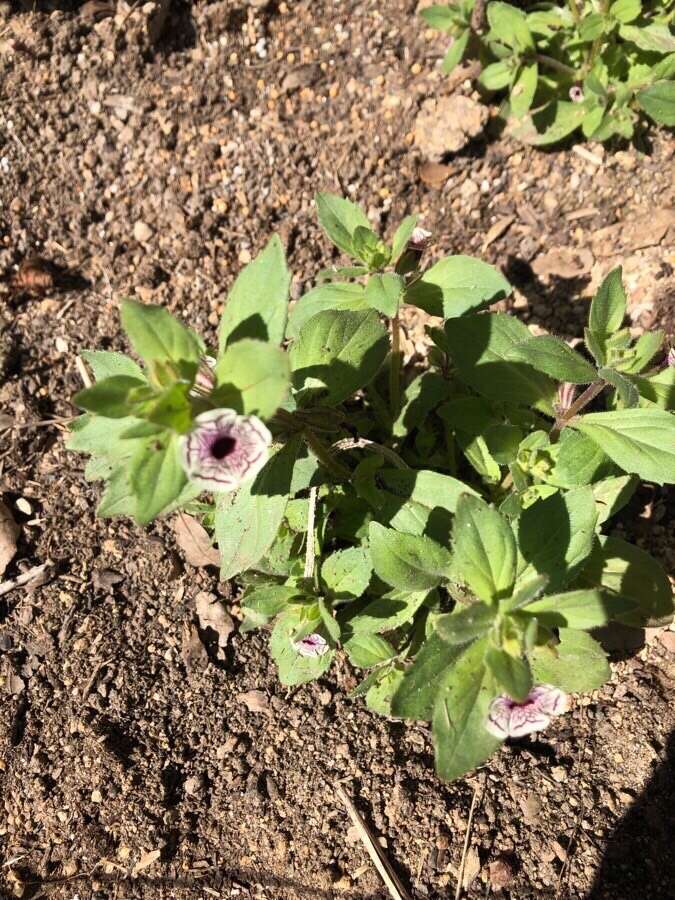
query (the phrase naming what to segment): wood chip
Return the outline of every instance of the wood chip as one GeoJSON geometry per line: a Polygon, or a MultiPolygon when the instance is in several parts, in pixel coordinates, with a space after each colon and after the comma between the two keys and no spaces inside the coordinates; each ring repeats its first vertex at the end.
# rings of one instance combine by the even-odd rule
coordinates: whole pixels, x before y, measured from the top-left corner
{"type": "Polygon", "coordinates": [[[428,186],[435,188],[441,188],[454,171],[453,167],[433,162],[424,162],[419,169],[419,176],[422,182],[428,186]]]}
{"type": "Polygon", "coordinates": [[[510,215],[498,219],[490,228],[487,233],[483,242],[482,251],[483,252],[495,241],[505,234],[515,220],[514,216],[510,215]]]}
{"type": "Polygon", "coordinates": [[[591,217],[599,213],[599,210],[595,207],[585,207],[572,211],[566,215],[567,221],[575,221],[591,217]]]}
{"type": "Polygon", "coordinates": [[[462,882],[463,890],[467,891],[470,887],[480,871],[481,867],[480,857],[478,851],[475,847],[470,847],[466,855],[462,878],[462,882]]]}
{"type": "Polygon", "coordinates": [[[237,695],[237,699],[246,705],[247,709],[251,712],[258,713],[268,713],[269,709],[269,702],[265,693],[259,690],[251,690],[237,695]]]}
{"type": "Polygon", "coordinates": [[[156,849],[151,851],[144,853],[132,869],[132,876],[136,876],[140,872],[159,860],[162,850],[156,849]]]}
{"type": "Polygon", "coordinates": [[[181,512],[173,522],[173,527],[177,543],[188,563],[196,567],[202,567],[211,565],[218,566],[220,562],[218,551],[213,545],[210,537],[206,530],[197,519],[181,512]]]}

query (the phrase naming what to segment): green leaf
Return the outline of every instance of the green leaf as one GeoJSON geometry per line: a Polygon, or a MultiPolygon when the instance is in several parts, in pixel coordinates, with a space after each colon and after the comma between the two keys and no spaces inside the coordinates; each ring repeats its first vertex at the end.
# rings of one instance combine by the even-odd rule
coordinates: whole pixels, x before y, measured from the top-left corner
{"type": "MultiPolygon", "coordinates": [[[[190,384],[185,382],[174,382],[164,389],[152,390],[145,386],[139,391],[133,391],[129,397],[134,414],[156,426],[146,425],[146,431],[148,435],[160,432],[162,428],[169,428],[183,435],[192,429],[192,412],[189,396],[190,384]]],[[[129,435],[141,436],[135,428],[129,435]]]]}
{"type": "Polygon", "coordinates": [[[358,613],[352,616],[347,620],[346,625],[352,632],[365,634],[382,633],[394,630],[411,621],[429,595],[427,590],[408,592],[394,590],[370,602],[358,613]]]}
{"type": "Polygon", "coordinates": [[[644,111],[655,121],[669,127],[675,127],[675,81],[658,81],[637,93],[637,101],[644,111]]]}
{"type": "Polygon", "coordinates": [[[584,328],[584,333],[585,345],[595,360],[598,365],[604,365],[606,359],[605,336],[599,333],[595,332],[588,328],[584,328]]]}
{"type": "Polygon", "coordinates": [[[301,684],[316,679],[329,669],[334,657],[334,650],[329,650],[322,655],[313,657],[301,656],[292,644],[303,635],[302,631],[307,632],[307,628],[303,629],[296,613],[288,612],[278,618],[272,633],[270,641],[270,651],[278,667],[280,682],[284,685],[291,686],[301,684]]]}
{"type": "Polygon", "coordinates": [[[282,342],[285,333],[289,292],[291,276],[287,268],[283,245],[278,236],[274,235],[260,254],[240,272],[229,293],[219,327],[219,352],[243,338],[250,338],[278,345],[282,342]]]}
{"type": "Polygon", "coordinates": [[[126,433],[134,426],[145,425],[141,420],[130,416],[120,419],[108,419],[91,414],[85,414],[74,420],[70,425],[70,434],[66,446],[69,451],[86,453],[113,458],[117,461],[131,456],[134,450],[138,445],[130,440],[125,440],[126,433]]]}
{"type": "Polygon", "coordinates": [[[147,363],[155,360],[163,362],[199,361],[204,352],[203,342],[194,332],[182,324],[163,307],[143,304],[126,298],[121,305],[121,321],[135,351],[147,363]]]}
{"type": "Polygon", "coordinates": [[[287,396],[290,385],[290,364],[288,356],[283,350],[271,344],[251,339],[242,339],[226,348],[218,362],[215,371],[218,386],[211,399],[214,405],[235,409],[238,413],[255,414],[267,419],[274,414],[287,396]]]}
{"type": "Polygon", "coordinates": [[[625,505],[630,499],[634,493],[639,480],[633,475],[623,475],[604,479],[592,484],[592,488],[598,513],[597,526],[598,528],[625,505]]]}
{"type": "Polygon", "coordinates": [[[374,570],[381,579],[393,587],[405,591],[421,591],[436,587],[447,574],[451,559],[449,551],[424,535],[404,534],[384,527],[378,523],[372,522],[369,528],[370,551],[374,570]]]}
{"type": "Polygon", "coordinates": [[[326,632],[332,641],[336,644],[340,639],[341,631],[340,625],[333,615],[331,610],[324,599],[320,597],[317,601],[318,608],[323,625],[326,632]]]}
{"type": "Polygon", "coordinates": [[[367,305],[386,316],[391,318],[398,314],[399,307],[402,300],[405,285],[402,276],[390,273],[372,275],[367,282],[364,295],[367,305]]]}
{"type": "Polygon", "coordinates": [[[486,640],[478,640],[465,649],[455,665],[445,670],[438,691],[433,714],[433,733],[437,773],[443,780],[452,781],[484,762],[502,742],[487,731],[486,724],[490,704],[497,692],[493,677],[484,663],[486,640]]]}
{"type": "Polygon", "coordinates": [[[393,697],[400,685],[403,675],[403,670],[392,665],[384,667],[376,681],[369,689],[366,695],[366,704],[368,708],[380,715],[391,716],[391,705],[393,697]]]}
{"type": "Polygon", "coordinates": [[[363,262],[372,271],[381,269],[390,262],[390,249],[370,227],[358,226],[354,230],[352,237],[353,252],[359,260],[363,262]]]}
{"type": "Polygon", "coordinates": [[[118,419],[128,417],[132,410],[128,397],[130,392],[135,388],[142,387],[148,382],[128,375],[114,375],[97,382],[92,386],[77,393],[73,399],[75,404],[81,408],[107,418],[118,419]]]}
{"type": "Polygon", "coordinates": [[[604,33],[608,24],[605,19],[604,15],[597,12],[591,12],[584,16],[579,24],[579,35],[582,42],[590,43],[601,37],[604,33]]]}
{"type": "Polygon", "coordinates": [[[625,40],[633,43],[642,50],[661,54],[672,53],[675,49],[675,37],[666,24],[654,23],[644,27],[629,25],[622,25],[619,31],[620,36],[625,40]]]}
{"type": "Polygon", "coordinates": [[[459,498],[454,528],[454,568],[475,594],[486,603],[492,603],[510,594],[515,581],[517,556],[514,535],[505,518],[496,510],[479,498],[467,494],[459,498]]]}
{"type": "Polygon", "coordinates": [[[621,620],[621,616],[635,607],[634,603],[619,597],[612,598],[599,590],[581,589],[565,593],[546,596],[527,605],[522,612],[528,616],[535,616],[540,623],[549,628],[558,628],[562,627],[588,630],[606,625],[611,620],[621,620]]]}
{"type": "Polygon", "coordinates": [[[97,509],[97,515],[104,518],[120,516],[136,517],[136,500],[129,481],[127,464],[114,469],[106,481],[105,489],[97,509]]]}
{"type": "Polygon", "coordinates": [[[155,437],[145,440],[137,450],[131,460],[129,468],[129,482],[136,501],[135,518],[141,524],[147,524],[173,503],[186,485],[187,480],[179,460],[177,435],[165,433],[160,437],[155,437]]]}
{"type": "Polygon", "coordinates": [[[597,588],[607,593],[611,597],[624,597],[638,608],[620,617],[623,623],[640,627],[653,627],[670,622],[675,611],[673,593],[668,577],[659,563],[644,550],[617,537],[600,535],[591,555],[578,580],[580,584],[597,588]]]}
{"type": "Polygon", "coordinates": [[[535,114],[516,121],[509,131],[516,139],[533,146],[543,146],[556,143],[567,137],[581,125],[589,110],[589,103],[576,103],[564,101],[553,101],[548,106],[542,109],[535,114]]]}
{"type": "Polygon", "coordinates": [[[390,643],[377,634],[360,632],[352,635],[342,646],[347,653],[351,664],[360,668],[369,668],[380,664],[396,656],[396,651],[390,643]]]}
{"type": "Polygon", "coordinates": [[[89,365],[97,382],[113,376],[124,376],[144,380],[144,373],[137,363],[122,353],[110,351],[85,351],[79,354],[89,365]]]}
{"type": "Polygon", "coordinates": [[[417,223],[417,216],[406,216],[405,218],[397,228],[391,243],[391,259],[392,263],[397,263],[400,257],[406,250],[411,237],[417,223]]]}
{"type": "Polygon", "coordinates": [[[675,482],[675,421],[671,413],[657,408],[639,408],[587,414],[574,418],[570,424],[596,442],[613,461],[627,472],[635,473],[643,479],[661,484],[675,482]]]}
{"type": "Polygon", "coordinates": [[[502,649],[491,647],[486,652],[485,661],[495,680],[500,689],[515,701],[521,702],[526,699],[532,686],[532,676],[528,664],[520,658],[511,655],[502,649]]]}
{"type": "Polygon", "coordinates": [[[511,286],[498,270],[483,261],[466,256],[458,255],[442,259],[425,272],[423,276],[407,288],[405,302],[420,307],[428,313],[448,319],[453,319],[467,312],[506,297],[511,293],[511,286]]]}
{"type": "Polygon", "coordinates": [[[558,446],[558,453],[553,470],[547,477],[547,481],[553,484],[568,488],[585,485],[594,481],[604,473],[613,470],[613,466],[609,459],[598,445],[582,434],[566,427],[562,432],[558,446]]]}
{"type": "Polygon", "coordinates": [[[566,586],[592,551],[597,514],[593,493],[590,487],[581,487],[562,494],[558,493],[537,502],[523,511],[516,523],[519,553],[518,568],[518,585],[524,584],[538,575],[546,575],[549,580],[549,589],[557,592],[566,586]]]}
{"type": "Polygon", "coordinates": [[[275,584],[265,584],[253,588],[244,595],[241,602],[243,608],[248,611],[252,611],[268,619],[273,617],[284,611],[292,600],[300,596],[301,592],[296,588],[291,586],[275,584]]]}
{"type": "Polygon", "coordinates": [[[617,362],[614,367],[620,371],[625,373],[634,374],[641,372],[661,349],[664,338],[664,332],[657,329],[657,331],[643,333],[637,340],[626,358],[617,362]]]}
{"type": "Polygon", "coordinates": [[[305,324],[290,351],[294,385],[297,391],[319,394],[321,402],[328,404],[340,403],[373,379],[377,373],[388,352],[388,340],[386,332],[375,310],[348,312],[325,310],[314,317],[305,324]]]}
{"type": "Polygon", "coordinates": [[[482,603],[473,603],[468,606],[460,607],[448,614],[440,616],[436,623],[436,630],[441,639],[450,644],[466,644],[478,637],[482,637],[494,624],[496,613],[494,608],[482,603]]]}
{"type": "Polygon", "coordinates": [[[406,387],[403,393],[401,410],[393,426],[393,436],[399,438],[405,438],[411,431],[424,423],[430,414],[441,402],[449,396],[451,390],[447,378],[435,372],[427,371],[417,376],[406,387]]]}
{"type": "Polygon", "coordinates": [[[444,73],[448,74],[461,62],[464,57],[471,34],[471,30],[467,28],[460,35],[456,37],[444,56],[442,63],[441,68],[444,73]]]}
{"type": "Polygon", "coordinates": [[[511,112],[514,117],[518,119],[525,115],[529,110],[533,103],[537,87],[538,79],[538,65],[535,61],[523,66],[510,92],[510,100],[511,112]]]}
{"type": "Polygon", "coordinates": [[[638,389],[632,381],[615,370],[607,367],[601,367],[598,372],[600,378],[612,385],[616,390],[622,402],[624,408],[632,408],[637,406],[639,402],[639,396],[638,389]]]}
{"type": "Polygon", "coordinates": [[[381,502],[377,509],[378,517],[397,530],[413,534],[425,534],[444,545],[448,543],[452,519],[461,493],[476,493],[462,482],[450,476],[427,470],[380,469],[376,476],[382,486],[381,502]]]}
{"type": "Polygon", "coordinates": [[[529,330],[518,319],[502,313],[480,315],[469,315],[446,323],[445,331],[451,354],[461,380],[489,399],[508,403],[534,407],[553,416],[553,403],[556,393],[556,384],[545,375],[520,362],[510,360],[509,355],[514,347],[531,337],[529,330]]]}
{"type": "Polygon", "coordinates": [[[335,282],[319,285],[300,298],[291,310],[288,323],[287,334],[289,338],[296,339],[306,322],[319,313],[327,309],[340,310],[362,310],[367,308],[363,284],[355,284],[335,282]]]}
{"type": "Polygon", "coordinates": [[[361,547],[352,547],[344,550],[336,551],[324,559],[321,565],[321,579],[327,590],[334,599],[339,601],[350,600],[360,597],[367,588],[372,576],[372,566],[368,551],[361,547]]]}
{"type": "Polygon", "coordinates": [[[293,440],[272,456],[254,480],[245,484],[234,494],[223,494],[219,496],[215,516],[215,534],[221,557],[221,579],[225,581],[256,566],[272,545],[281,525],[288,500],[294,465],[299,449],[299,443],[293,440]]]}
{"type": "Polygon", "coordinates": [[[349,255],[354,255],[353,235],[357,227],[362,227],[370,230],[370,223],[367,217],[360,207],[348,200],[337,195],[328,193],[317,193],[315,198],[320,225],[328,237],[340,250],[349,255]]]}
{"type": "Polygon", "coordinates": [[[635,376],[635,382],[643,401],[642,405],[653,404],[663,410],[675,410],[675,367],[669,366],[649,377],[635,376]]]}
{"type": "Polygon", "coordinates": [[[527,18],[523,11],[509,4],[495,0],[487,5],[487,18],[494,37],[498,40],[519,51],[530,50],[534,48],[534,42],[527,23],[527,18]]]}
{"type": "Polygon", "coordinates": [[[459,645],[451,645],[442,640],[436,633],[432,633],[416,656],[413,663],[406,671],[392,702],[392,714],[403,718],[429,721],[432,717],[434,704],[439,688],[441,676],[456,661],[465,648],[459,645]]]}
{"type": "Polygon", "coordinates": [[[514,67],[513,60],[510,58],[488,64],[481,72],[479,79],[480,84],[487,90],[492,91],[496,91],[501,90],[509,86],[513,78],[514,72],[514,67]]]}
{"type": "Polygon", "coordinates": [[[444,5],[433,5],[420,10],[420,15],[429,26],[434,29],[446,32],[450,31],[456,23],[456,13],[450,6],[444,5]]]}
{"type": "Polygon", "coordinates": [[[641,0],[616,0],[611,5],[609,9],[610,15],[622,23],[628,23],[637,18],[640,14],[642,5],[641,0]]]}
{"type": "Polygon", "coordinates": [[[560,381],[565,381],[576,384],[587,384],[596,379],[597,375],[595,368],[562,340],[551,335],[532,336],[521,343],[514,346],[508,353],[508,359],[525,363],[542,372],[560,381]]]}
{"type": "Polygon", "coordinates": [[[536,647],[530,654],[530,664],[534,678],[537,683],[550,684],[567,692],[574,693],[598,689],[610,676],[611,672],[604,652],[600,644],[585,632],[573,629],[561,628],[559,632],[560,643],[552,648],[548,646],[536,647]]]}
{"type": "Polygon", "coordinates": [[[591,331],[601,337],[611,335],[621,327],[626,312],[626,297],[622,282],[622,267],[617,267],[608,274],[600,286],[591,303],[589,318],[589,327],[591,331]]]}

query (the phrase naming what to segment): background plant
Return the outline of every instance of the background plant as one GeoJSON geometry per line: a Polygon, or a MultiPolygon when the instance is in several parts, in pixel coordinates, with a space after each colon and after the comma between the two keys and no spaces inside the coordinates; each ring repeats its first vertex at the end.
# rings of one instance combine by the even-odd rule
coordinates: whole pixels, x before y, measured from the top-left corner
{"type": "Polygon", "coordinates": [[[485,760],[507,736],[523,733],[508,716],[514,707],[531,731],[565,708],[565,693],[598,688],[610,673],[601,645],[589,632],[611,621],[637,626],[671,621],[674,606],[668,579],[658,563],[640,548],[604,533],[610,518],[627,503],[640,480],[675,482],[675,428],[672,415],[675,368],[652,366],[662,349],[663,334],[653,331],[634,340],[623,324],[626,302],[619,268],[608,275],[591,303],[583,353],[553,335],[535,336],[511,315],[479,311],[512,290],[499,271],[477,259],[450,255],[424,270],[421,264],[429,236],[408,216],[388,243],[376,234],[360,207],[336,195],[317,195],[318,218],[331,241],[352,262],[320,272],[316,285],[288,310],[289,274],[278,237],[237,277],[220,323],[218,348],[209,351],[200,337],[161,308],[124,301],[121,321],[141,365],[122,353],[84,352],[97,382],[74,399],[86,411],[74,424],[69,449],[90,454],[85,476],[105,483],[98,514],[133,516],[141,524],[180,507],[200,516],[220,548],[222,579],[240,578],[245,629],[271,628],[270,646],[282,683],[293,686],[325,674],[339,651],[365,676],[354,692],[379,714],[432,721],[438,774],[451,780],[485,760]],[[443,325],[430,327],[428,365],[402,368],[400,310],[410,303],[441,319],[443,325]],[[205,494],[203,481],[216,466],[228,477],[205,494]]]}
{"type": "Polygon", "coordinates": [[[632,139],[642,113],[660,124],[675,126],[675,39],[671,27],[674,10],[671,0],[644,2],[640,0],[570,0],[566,3],[528,3],[525,10],[500,0],[459,0],[455,4],[431,6],[420,13],[428,24],[450,35],[453,40],[443,61],[443,70],[449,72],[464,59],[478,59],[483,67],[477,82],[487,92],[507,92],[501,115],[511,120],[512,134],[526,143],[541,145],[554,143],[580,128],[586,138],[604,142],[615,136],[632,139]]]}

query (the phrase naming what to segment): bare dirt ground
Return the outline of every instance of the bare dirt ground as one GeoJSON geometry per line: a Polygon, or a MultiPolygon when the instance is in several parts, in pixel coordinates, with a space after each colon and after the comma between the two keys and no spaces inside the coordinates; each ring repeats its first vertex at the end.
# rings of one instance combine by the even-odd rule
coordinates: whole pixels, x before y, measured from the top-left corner
{"type": "MultiPolygon", "coordinates": [[[[508,305],[527,322],[568,337],[579,336],[593,286],[617,261],[625,265],[634,327],[673,326],[675,303],[675,226],[672,138],[654,132],[637,149],[590,147],[536,153],[505,140],[492,120],[484,136],[432,167],[413,141],[415,118],[425,100],[446,95],[450,87],[434,68],[444,43],[426,33],[410,0],[338,0],[175,2],[154,45],[146,26],[151,9],[104,3],[27,3],[24,10],[0,0],[0,407],[0,461],[3,497],[21,528],[19,551],[4,578],[49,562],[41,579],[0,596],[0,893],[8,897],[109,898],[259,897],[263,898],[384,897],[384,889],[335,792],[342,779],[414,898],[453,897],[471,803],[476,801],[464,874],[465,897],[658,899],[675,897],[673,653],[663,638],[619,655],[611,681],[538,738],[511,745],[479,772],[448,787],[435,779],[429,730],[377,717],[346,695],[356,678],[344,660],[318,683],[287,691],[279,686],[263,635],[232,633],[223,662],[210,657],[195,626],[195,596],[202,590],[222,597],[237,622],[236,591],[218,582],[214,569],[194,569],[181,560],[169,522],[143,530],[128,522],[96,520],[97,488],[83,481],[82,461],[63,451],[64,418],[74,415],[69,399],[80,385],[74,357],[83,347],[121,347],[116,303],[125,293],[166,305],[211,339],[235,272],[278,230],[287,247],[297,297],[332,256],[315,223],[311,197],[316,189],[348,190],[386,234],[413,210],[436,236],[433,254],[480,254],[503,269],[517,289],[508,305]],[[43,295],[10,288],[19,264],[36,252],[59,268],[43,295]],[[252,710],[241,695],[262,692],[252,710]]],[[[616,527],[673,568],[672,507],[664,490],[645,486],[616,527]]],[[[412,345],[421,332],[409,319],[412,345]]]]}

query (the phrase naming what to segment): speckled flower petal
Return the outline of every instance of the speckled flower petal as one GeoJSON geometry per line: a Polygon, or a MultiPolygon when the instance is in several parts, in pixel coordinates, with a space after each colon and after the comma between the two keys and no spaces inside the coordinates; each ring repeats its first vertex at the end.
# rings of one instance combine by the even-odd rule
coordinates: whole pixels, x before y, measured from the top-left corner
{"type": "Polygon", "coordinates": [[[327,641],[319,633],[313,633],[293,643],[293,645],[298,654],[307,657],[316,657],[324,655],[329,649],[327,641]]]}
{"type": "Polygon", "coordinates": [[[512,702],[506,697],[502,696],[496,698],[490,705],[486,727],[489,732],[499,739],[504,740],[509,736],[510,721],[512,702]]]}
{"type": "Polygon", "coordinates": [[[209,410],[196,417],[193,430],[181,440],[181,459],[188,478],[205,489],[214,492],[226,492],[234,490],[243,482],[255,476],[267,461],[271,435],[261,420],[254,416],[241,416],[231,409],[209,410]]]}

